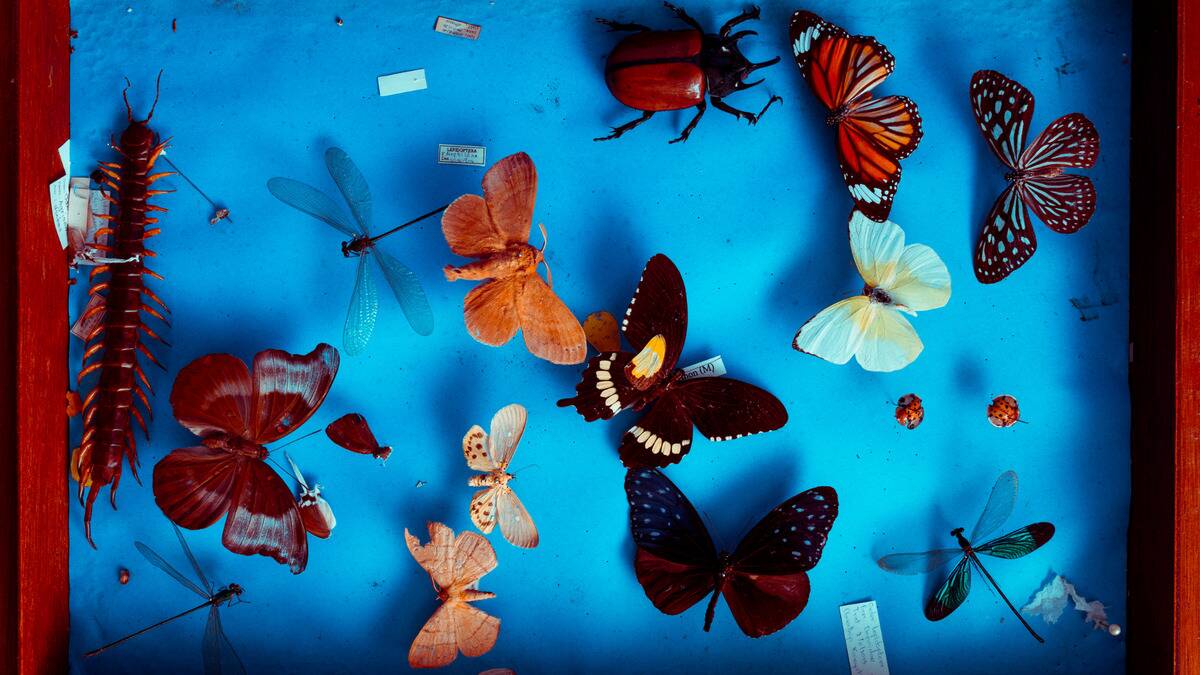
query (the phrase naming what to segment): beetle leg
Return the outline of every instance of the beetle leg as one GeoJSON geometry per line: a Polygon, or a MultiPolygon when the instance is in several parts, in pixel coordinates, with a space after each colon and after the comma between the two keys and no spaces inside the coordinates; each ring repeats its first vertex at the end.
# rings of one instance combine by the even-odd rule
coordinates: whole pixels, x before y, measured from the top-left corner
{"type": "Polygon", "coordinates": [[[718,109],[728,113],[740,119],[744,119],[748,121],[750,125],[755,125],[759,119],[774,102],[783,100],[777,96],[772,96],[764,108],[757,115],[731,107],[719,98],[712,98],[713,105],[718,109]]]}
{"type": "Polygon", "coordinates": [[[732,18],[723,25],[719,33],[721,38],[726,38],[729,34],[732,28],[738,24],[750,20],[760,18],[760,8],[757,6],[751,6],[751,8],[732,18]]]}
{"type": "Polygon", "coordinates": [[[612,129],[612,133],[607,136],[593,139],[595,141],[603,141],[615,139],[632,129],[638,126],[648,120],[653,116],[654,112],[650,111],[644,111],[642,117],[612,129]]]}
{"type": "Polygon", "coordinates": [[[614,32],[618,31],[639,32],[643,32],[651,30],[649,27],[639,24],[618,22],[602,18],[596,18],[596,22],[608,27],[609,31],[614,32]]]}
{"type": "MultiPolygon", "coordinates": [[[[696,126],[706,110],[706,102],[702,100],[696,107],[698,111],[694,118],[691,121],[684,129],[679,137],[669,142],[670,144],[686,141],[692,131],[696,126]]],[[[717,99],[713,99],[715,104],[717,99]]]]}
{"type": "Polygon", "coordinates": [[[696,30],[702,33],[704,32],[703,27],[693,18],[682,9],[669,2],[664,2],[664,6],[673,13],[682,21],[686,23],[696,30]]]}

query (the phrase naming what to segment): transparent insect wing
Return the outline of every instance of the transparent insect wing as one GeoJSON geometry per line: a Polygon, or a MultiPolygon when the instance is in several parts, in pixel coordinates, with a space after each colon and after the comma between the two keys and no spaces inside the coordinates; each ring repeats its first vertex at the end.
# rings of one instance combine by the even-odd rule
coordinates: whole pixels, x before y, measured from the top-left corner
{"type": "Polygon", "coordinates": [[[1018,486],[1017,475],[1011,470],[1005,472],[999,476],[990,494],[988,501],[973,530],[970,538],[971,542],[976,543],[998,530],[1011,515],[1015,505],[1018,486]]]}
{"type": "Polygon", "coordinates": [[[345,221],[343,211],[326,194],[315,188],[304,183],[286,178],[276,177],[269,180],[267,184],[268,189],[276,198],[292,207],[326,223],[341,232],[352,237],[366,233],[360,227],[348,225],[345,221]]]}
{"type": "Polygon", "coordinates": [[[212,594],[202,589],[167,562],[161,556],[144,544],[140,542],[135,542],[135,546],[140,553],[152,564],[165,572],[174,578],[182,585],[203,598],[210,598],[212,594]]]}
{"type": "Polygon", "coordinates": [[[202,643],[202,652],[206,675],[211,675],[237,673],[246,673],[245,668],[223,630],[217,605],[212,605],[210,609],[207,623],[202,643]]]}
{"type": "Polygon", "coordinates": [[[371,265],[366,262],[368,256],[364,255],[359,257],[356,280],[348,311],[343,337],[344,346],[348,354],[355,355],[362,353],[369,343],[373,334],[378,314],[378,291],[371,265]]]}
{"type": "Polygon", "coordinates": [[[372,226],[372,200],[369,188],[365,178],[351,159],[341,148],[331,147],[326,152],[325,157],[328,170],[349,206],[363,234],[369,234],[372,226]]]}
{"type": "Polygon", "coordinates": [[[371,253],[376,259],[386,280],[410,325],[417,334],[424,336],[432,333],[434,326],[434,315],[426,295],[415,273],[397,260],[377,247],[373,247],[371,253]]]}

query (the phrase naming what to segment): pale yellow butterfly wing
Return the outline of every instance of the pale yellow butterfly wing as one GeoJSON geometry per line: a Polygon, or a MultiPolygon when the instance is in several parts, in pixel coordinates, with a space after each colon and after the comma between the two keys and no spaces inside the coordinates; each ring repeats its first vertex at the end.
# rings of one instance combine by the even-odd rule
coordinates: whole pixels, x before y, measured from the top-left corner
{"type": "Polygon", "coordinates": [[[513,490],[506,486],[501,488],[496,500],[496,510],[501,531],[506,540],[515,546],[523,548],[535,548],[539,542],[538,532],[531,517],[513,490]]]}
{"type": "Polygon", "coordinates": [[[951,282],[947,267],[938,255],[930,247],[920,244],[914,244],[906,247],[900,259],[896,278],[891,286],[885,288],[895,303],[915,312],[938,308],[947,304],[951,294],[951,282]]]}
{"type": "Polygon", "coordinates": [[[794,338],[793,345],[795,349],[810,354],[839,365],[847,363],[859,348],[866,334],[867,324],[873,314],[867,297],[860,295],[836,303],[821,311],[802,326],[794,338]]]}
{"type": "Polygon", "coordinates": [[[905,247],[905,236],[903,230],[897,225],[889,221],[880,223],[871,220],[857,210],[852,213],[849,223],[849,233],[851,249],[857,268],[864,281],[871,287],[891,288],[896,277],[898,265],[905,247]]]}
{"type": "Polygon", "coordinates": [[[855,353],[855,358],[865,370],[879,372],[892,372],[906,367],[919,355],[923,348],[921,340],[911,325],[901,312],[895,308],[879,304],[870,304],[862,341],[855,353]]]}
{"type": "Polygon", "coordinates": [[[497,520],[497,497],[501,486],[491,486],[477,491],[471,500],[469,510],[472,521],[481,532],[489,534],[493,531],[497,520]]]}

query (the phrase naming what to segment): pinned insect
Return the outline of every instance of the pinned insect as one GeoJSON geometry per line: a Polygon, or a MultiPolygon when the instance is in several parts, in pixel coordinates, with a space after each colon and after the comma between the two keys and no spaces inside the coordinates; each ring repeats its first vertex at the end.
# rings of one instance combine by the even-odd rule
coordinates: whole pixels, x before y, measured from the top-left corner
{"type": "Polygon", "coordinates": [[[994,426],[1000,428],[1007,428],[1024,421],[1020,418],[1020,412],[1017,400],[1012,395],[1001,395],[994,398],[992,402],[987,406],[987,413],[988,421],[994,426]]]}
{"type": "Polygon", "coordinates": [[[289,455],[285,451],[285,457],[291,468],[301,490],[301,494],[297,502],[301,518],[306,531],[314,536],[324,539],[328,538],[336,525],[336,519],[329,504],[321,495],[321,484],[315,484],[310,488],[299,468],[289,455]]]}
{"type": "Polygon", "coordinates": [[[696,115],[672,143],[686,141],[707,109],[706,97],[718,109],[754,125],[774,102],[783,100],[773,95],[758,115],[731,107],[723,101],[725,97],[760,84],[763,80],[746,83],[745,78],[758,69],[773,65],[780,57],[754,64],[741,53],[737,43],[743,38],[758,33],[747,30],[730,33],[736,25],[759,17],[759,7],[752,7],[726,22],[717,34],[705,33],[703,27],[683,10],[666,1],[664,6],[691,29],[658,32],[640,24],[596,19],[612,31],[634,32],[619,43],[609,55],[605,68],[605,79],[610,92],[622,103],[643,113],[640,118],[614,128],[609,135],[594,139],[600,141],[615,139],[650,119],[655,113],[696,107],[696,115]]]}
{"type": "Polygon", "coordinates": [[[116,494],[125,460],[137,480],[138,457],[135,436],[135,423],[149,439],[146,421],[152,411],[149,396],[154,392],[138,358],[139,354],[155,366],[163,367],[143,341],[143,335],[164,342],[145,322],[143,313],[167,324],[168,307],[145,283],[144,276],[163,279],[142,262],[155,254],[145,247],[145,241],[159,233],[153,213],[167,210],[148,201],[171,190],[151,189],[152,184],[171,173],[150,173],[166,146],[149,127],[158,99],[158,81],[153,105],[144,120],[135,120],[127,95],[128,83],[123,94],[129,124],[112,147],[119,155],[118,161],[100,164],[102,195],[116,209],[114,214],[95,214],[108,224],[95,232],[96,239],[110,237],[110,244],[91,244],[91,248],[116,261],[97,264],[88,277],[94,282],[89,295],[102,298],[80,317],[80,324],[95,323],[84,339],[85,346],[78,383],[94,372],[99,378],[83,399],[83,434],[71,467],[78,478],[78,497],[84,505],[84,527],[87,540],[95,548],[91,528],[92,508],[101,488],[110,486],[110,503],[116,509],[116,494]]]}
{"type": "Polygon", "coordinates": [[[393,449],[389,446],[384,446],[379,443],[364,417],[357,413],[349,413],[329,424],[325,430],[327,436],[336,444],[346,449],[359,454],[369,454],[382,461],[386,461],[390,456],[393,449]]]}
{"type": "Polygon", "coordinates": [[[442,212],[446,207],[440,207],[380,234],[372,236],[372,199],[366,179],[346,153],[338,147],[328,148],[325,154],[327,168],[353,213],[353,226],[347,223],[340,208],[324,192],[298,181],[279,177],[271,178],[267,184],[268,189],[277,199],[327,224],[351,238],[341,244],[343,257],[358,257],[357,275],[344,328],[343,341],[346,352],[355,355],[363,352],[373,335],[378,311],[378,295],[371,265],[367,263],[368,256],[375,259],[412,329],[419,335],[432,334],[434,323],[432,309],[415,273],[376,245],[378,241],[402,229],[442,212]]]}
{"type": "Polygon", "coordinates": [[[537,530],[531,517],[509,484],[513,477],[507,470],[525,429],[528,414],[523,406],[513,403],[499,410],[492,418],[489,435],[478,424],[471,427],[463,439],[463,451],[469,468],[483,472],[470,478],[467,485],[483,488],[472,497],[469,510],[473,523],[485,534],[491,533],[498,522],[504,537],[513,545],[524,548],[537,547],[539,539],[537,530]]]}
{"type": "Polygon", "coordinates": [[[895,410],[895,419],[902,426],[910,430],[917,428],[922,422],[924,418],[924,411],[922,399],[914,393],[910,393],[900,397],[895,410]]]}

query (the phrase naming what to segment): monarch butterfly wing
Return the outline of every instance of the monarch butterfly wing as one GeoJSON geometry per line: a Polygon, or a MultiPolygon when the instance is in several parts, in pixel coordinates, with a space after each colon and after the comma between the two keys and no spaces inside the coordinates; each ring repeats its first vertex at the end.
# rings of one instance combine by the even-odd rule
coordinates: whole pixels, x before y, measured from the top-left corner
{"type": "Polygon", "coordinates": [[[479,342],[492,346],[500,346],[511,340],[519,328],[518,309],[518,295],[522,281],[514,276],[488,281],[472,288],[467,294],[464,300],[464,320],[469,333],[479,342]]]}
{"type": "Polygon", "coordinates": [[[306,531],[298,508],[290,490],[277,473],[263,461],[243,458],[233,494],[233,502],[226,520],[222,541],[228,550],[244,555],[264,555],[288,566],[294,575],[304,571],[308,555],[306,531]]]}
{"type": "Polygon", "coordinates": [[[1016,559],[1029,554],[1050,540],[1055,532],[1054,526],[1047,522],[1038,522],[1020,528],[974,548],[976,553],[983,554],[1004,559],[1016,559]]]}
{"type": "MultiPolygon", "coordinates": [[[[901,177],[901,168],[897,157],[884,143],[879,136],[891,143],[897,142],[892,137],[897,135],[886,132],[884,128],[872,123],[847,119],[837,125],[837,147],[839,163],[844,181],[855,203],[856,209],[872,220],[880,222],[887,220],[901,177]]],[[[908,140],[920,138],[919,118],[916,118],[916,135],[910,135],[908,140]]],[[[915,141],[906,146],[908,152],[915,148],[915,141]]],[[[911,118],[905,125],[912,126],[911,118]]]]}
{"type": "Polygon", "coordinates": [[[1001,281],[1031,258],[1037,247],[1037,241],[1026,208],[1015,183],[1009,185],[996,200],[987,217],[977,243],[973,266],[976,278],[982,283],[988,284],[1001,281]]]}
{"type": "Polygon", "coordinates": [[[527,277],[518,294],[517,312],[526,345],[531,354],[555,364],[575,364],[583,361],[587,353],[586,336],[578,320],[563,302],[536,273],[527,277]]]}
{"type": "Polygon", "coordinates": [[[801,572],[783,575],[752,575],[734,571],[723,590],[723,594],[740,629],[749,637],[756,638],[776,632],[783,628],[798,616],[806,606],[810,593],[810,583],[807,573],[801,572]]]}
{"type": "Polygon", "coordinates": [[[881,557],[877,562],[878,566],[883,570],[897,574],[908,575],[925,574],[941,567],[962,553],[961,548],[946,548],[917,553],[905,553],[891,554],[881,557]]]}
{"type": "Polygon", "coordinates": [[[1080,168],[1089,168],[1095,165],[1099,149],[1099,135],[1093,123],[1085,116],[1080,113],[1071,113],[1056,119],[1028,146],[1019,158],[1019,168],[1028,171],[1042,171],[1048,169],[1073,167],[1080,168]]]}
{"type": "Polygon", "coordinates": [[[873,315],[868,298],[862,295],[858,295],[851,298],[837,302],[818,313],[801,326],[793,341],[794,349],[839,365],[847,363],[859,348],[864,338],[867,321],[873,315]]]}
{"type": "Polygon", "coordinates": [[[349,355],[356,355],[364,352],[373,334],[378,314],[378,290],[371,267],[367,262],[367,255],[359,256],[354,287],[348,309],[343,331],[343,345],[349,355]]]}
{"type": "Polygon", "coordinates": [[[987,501],[970,535],[970,541],[975,542],[981,540],[995,532],[1010,516],[1014,509],[1018,491],[1018,477],[1014,471],[1010,470],[1002,473],[994,484],[987,501]]]}
{"type": "Polygon", "coordinates": [[[653,402],[649,411],[623,435],[619,451],[620,459],[625,466],[630,468],[663,467],[680,461],[689,451],[692,441],[693,420],[678,391],[663,395],[653,402]]]}
{"type": "Polygon", "coordinates": [[[1096,209],[1096,190],[1090,179],[1084,176],[1063,174],[1053,177],[1040,177],[1028,180],[1022,183],[1019,188],[1022,201],[1033,211],[1034,215],[1054,231],[1064,234],[1074,233],[1087,224],[1096,209]]]}
{"type": "Polygon", "coordinates": [[[626,368],[632,361],[635,355],[628,352],[611,352],[597,355],[590,360],[576,388],[576,397],[558,400],[558,407],[574,406],[579,414],[588,422],[600,419],[610,419],[623,410],[632,406],[642,400],[642,395],[627,379],[625,375],[626,368]]]}
{"type": "Polygon", "coordinates": [[[255,355],[252,371],[253,395],[251,410],[252,435],[246,439],[265,444],[277,440],[305,423],[323,402],[338,371],[340,360],[337,350],[328,344],[321,343],[307,355],[290,354],[281,350],[264,350],[255,355]]]}
{"type": "Polygon", "coordinates": [[[879,151],[899,160],[907,157],[913,153],[923,137],[922,121],[916,104],[908,97],[891,95],[879,98],[869,98],[855,103],[850,113],[843,122],[874,142],[879,151]]]}
{"type": "Polygon", "coordinates": [[[798,11],[792,15],[789,31],[797,64],[817,96],[828,109],[834,110],[868,92],[882,82],[894,70],[894,58],[883,45],[871,37],[849,35],[841,28],[808,11],[798,11]]]}
{"type": "Polygon", "coordinates": [[[723,441],[776,430],[787,424],[788,416],[785,407],[775,396],[763,389],[732,378],[722,377],[708,377],[689,380],[678,386],[675,393],[686,410],[687,416],[705,438],[715,441],[723,441]]]}
{"type": "Polygon", "coordinates": [[[667,343],[660,371],[664,376],[673,370],[681,353],[687,330],[688,312],[685,286],[677,267],[666,255],[658,254],[651,258],[646,265],[622,323],[622,329],[629,343],[636,350],[640,350],[657,335],[662,335],[667,343]]]}
{"type": "Polygon", "coordinates": [[[948,578],[929,600],[925,608],[925,617],[931,621],[939,621],[949,615],[964,602],[969,593],[971,585],[971,569],[969,557],[964,555],[957,565],[952,570],[948,578]]]}
{"type": "Polygon", "coordinates": [[[242,360],[228,354],[208,354],[192,361],[179,372],[173,384],[170,399],[173,413],[179,423],[196,435],[203,437],[218,433],[226,433],[245,438],[249,437],[253,392],[253,384],[250,371],[242,360]]]}
{"type": "Polygon", "coordinates": [[[630,469],[625,477],[625,489],[630,508],[631,533],[636,546],[635,573],[647,596],[660,611],[672,615],[681,613],[713,591],[717,563],[717,554],[707,530],[693,506],[676,486],[657,469],[630,469]]]}
{"type": "Polygon", "coordinates": [[[348,204],[363,234],[369,234],[372,224],[372,199],[369,188],[364,176],[345,151],[336,147],[331,147],[324,153],[328,171],[348,204]]]}
{"type": "Polygon", "coordinates": [[[974,73],[970,82],[969,93],[974,116],[986,141],[999,160],[1011,169],[1016,170],[1020,165],[1034,109],[1034,97],[1025,87],[996,71],[982,70],[974,73]]]}
{"type": "Polygon", "coordinates": [[[372,251],[394,296],[413,330],[419,335],[425,336],[433,333],[434,323],[434,315],[427,297],[415,273],[393,257],[374,246],[372,251]]]}

